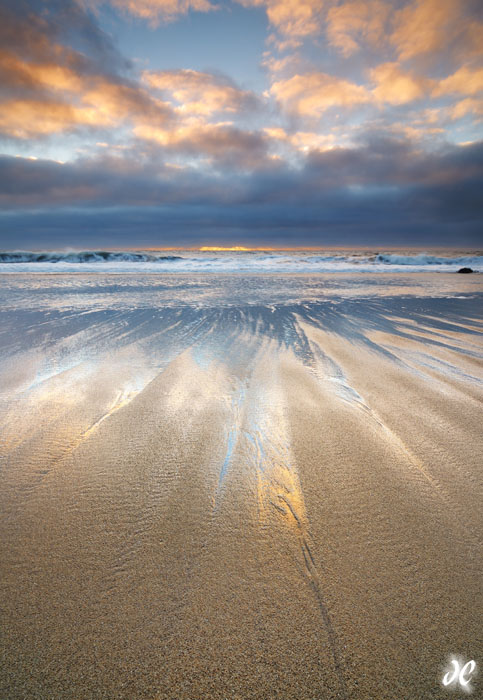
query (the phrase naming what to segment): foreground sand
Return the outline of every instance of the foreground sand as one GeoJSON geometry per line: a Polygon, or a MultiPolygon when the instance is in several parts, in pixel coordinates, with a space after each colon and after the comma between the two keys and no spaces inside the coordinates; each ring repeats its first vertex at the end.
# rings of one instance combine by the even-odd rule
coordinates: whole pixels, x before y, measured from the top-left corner
{"type": "MultiPolygon", "coordinates": [[[[16,296],[4,316],[2,376],[1,603],[0,698],[164,700],[239,699],[325,700],[331,698],[410,700],[454,697],[440,683],[451,654],[480,663],[480,679],[473,682],[475,698],[481,691],[483,658],[481,602],[483,330],[480,283],[437,274],[416,279],[417,289],[381,277],[376,288],[348,295],[338,291],[269,305],[266,297],[226,305],[205,277],[207,300],[185,303],[191,292],[178,290],[175,303],[153,302],[153,291],[117,291],[126,304],[83,305],[88,293],[62,306],[62,293],[53,301],[15,310],[16,296]],[[452,294],[433,293],[447,283],[452,294]]],[[[40,284],[25,277],[24,290],[40,284]]]]}

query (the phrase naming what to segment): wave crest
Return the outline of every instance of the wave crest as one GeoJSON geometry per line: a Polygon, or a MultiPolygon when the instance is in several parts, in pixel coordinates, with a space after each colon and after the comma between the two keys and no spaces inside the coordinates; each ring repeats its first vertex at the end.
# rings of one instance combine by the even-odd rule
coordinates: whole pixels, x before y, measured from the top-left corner
{"type": "Polygon", "coordinates": [[[0,253],[0,263],[56,263],[60,262],[77,264],[82,263],[125,262],[152,262],[183,259],[179,256],[164,256],[145,253],[128,252],[88,251],[82,252],[61,253],[51,252],[42,253],[26,252],[22,252],[0,253]]]}
{"type": "Polygon", "coordinates": [[[479,258],[472,256],[449,258],[451,257],[438,257],[424,253],[416,255],[410,256],[395,254],[378,254],[376,257],[376,261],[384,264],[405,265],[411,265],[415,266],[422,265],[457,265],[461,266],[466,265],[470,265],[479,262],[479,258]]]}

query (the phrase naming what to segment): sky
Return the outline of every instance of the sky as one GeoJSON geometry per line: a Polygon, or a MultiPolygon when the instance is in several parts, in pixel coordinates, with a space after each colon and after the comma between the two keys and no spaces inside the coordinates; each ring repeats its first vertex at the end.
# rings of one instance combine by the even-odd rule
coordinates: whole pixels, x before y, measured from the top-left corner
{"type": "Polygon", "coordinates": [[[483,247],[483,2],[475,0],[1,0],[0,19],[0,249],[130,248],[215,245],[280,246],[406,246],[483,247]]]}

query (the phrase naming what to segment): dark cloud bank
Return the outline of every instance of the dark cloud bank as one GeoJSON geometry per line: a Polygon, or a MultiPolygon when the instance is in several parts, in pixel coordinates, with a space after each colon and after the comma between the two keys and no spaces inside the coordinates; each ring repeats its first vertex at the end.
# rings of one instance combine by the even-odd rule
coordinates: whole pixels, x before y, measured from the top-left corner
{"type": "Polygon", "coordinates": [[[407,141],[370,139],[358,148],[309,153],[303,166],[297,168],[282,164],[269,167],[265,161],[257,170],[240,173],[233,166],[207,174],[194,170],[179,170],[159,163],[153,155],[141,162],[128,157],[80,160],[69,164],[4,156],[0,158],[1,204],[0,239],[3,248],[59,246],[98,246],[189,245],[208,242],[221,243],[240,241],[255,244],[303,245],[334,244],[439,245],[474,246],[482,243],[483,198],[483,143],[449,147],[429,154],[416,150],[407,141]]]}

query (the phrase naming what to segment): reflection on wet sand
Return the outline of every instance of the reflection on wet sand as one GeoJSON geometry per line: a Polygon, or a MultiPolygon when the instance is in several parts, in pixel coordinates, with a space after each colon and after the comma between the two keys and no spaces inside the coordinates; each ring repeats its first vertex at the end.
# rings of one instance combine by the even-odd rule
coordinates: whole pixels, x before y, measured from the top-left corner
{"type": "Polygon", "coordinates": [[[414,275],[406,284],[382,274],[377,285],[357,278],[344,282],[298,276],[247,280],[201,277],[188,287],[164,279],[169,295],[153,290],[152,275],[113,289],[109,280],[82,279],[48,286],[46,276],[24,276],[3,286],[1,384],[2,661],[0,698],[218,698],[357,699],[444,698],[441,669],[450,652],[477,659],[481,623],[476,602],[481,594],[481,446],[482,350],[481,289],[477,283],[447,275],[414,275]],[[34,289],[40,290],[30,308],[26,302],[34,289]]]}

